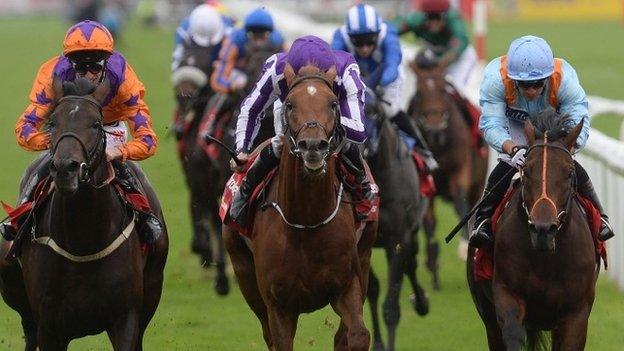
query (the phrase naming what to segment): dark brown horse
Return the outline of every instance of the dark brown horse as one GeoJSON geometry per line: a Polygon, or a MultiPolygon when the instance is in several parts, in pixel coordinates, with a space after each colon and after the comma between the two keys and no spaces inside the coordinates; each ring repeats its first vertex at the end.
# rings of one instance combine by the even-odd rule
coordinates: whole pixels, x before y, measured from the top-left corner
{"type": "MultiPolygon", "coordinates": [[[[65,83],[64,94],[60,93],[60,82],[55,82],[55,95],[62,97],[50,117],[51,153],[39,158],[28,168],[20,186],[21,193],[41,162],[51,158],[50,171],[55,190],[33,215],[33,234],[27,231],[15,258],[4,260],[0,274],[0,291],[7,304],[20,314],[26,338],[26,350],[65,350],[72,339],[106,331],[115,350],[141,350],[143,334],[159,303],[163,280],[163,273],[168,247],[167,232],[163,225],[163,234],[144,254],[134,223],[134,213],[129,211],[110,182],[112,168],[105,158],[106,140],[102,124],[101,103],[110,90],[107,80],[88,96],[89,84],[84,79],[81,84],[65,83]]],[[[131,163],[131,169],[144,190],[153,211],[164,225],[162,212],[154,191],[138,166],[131,163]]]]}
{"type": "Polygon", "coordinates": [[[329,304],[341,318],[341,324],[334,338],[335,350],[368,350],[371,338],[363,320],[363,305],[366,292],[371,251],[375,239],[376,223],[368,224],[358,242],[352,205],[340,199],[348,199],[336,174],[336,158],[331,155],[335,146],[334,137],[340,125],[338,100],[332,89],[336,69],[323,72],[312,66],[302,68],[296,77],[291,67],[286,65],[285,76],[290,90],[284,105],[284,114],[286,139],[282,151],[278,173],[268,191],[267,201],[273,202],[273,207],[256,213],[252,233],[253,238],[248,246],[240,235],[224,228],[224,237],[241,290],[247,302],[261,322],[265,342],[270,350],[292,350],[299,315],[317,310],[329,304]]]}
{"type": "MultiPolygon", "coordinates": [[[[413,62],[411,66],[417,77],[417,92],[411,101],[408,113],[415,119],[428,143],[429,147],[439,164],[439,168],[433,174],[437,190],[437,195],[448,201],[452,201],[459,218],[463,218],[479,199],[483,190],[487,169],[487,159],[480,156],[476,148],[473,144],[470,127],[467,123],[457,103],[448,92],[444,69],[440,67],[424,68],[413,62]]],[[[434,203],[432,200],[423,224],[427,239],[427,266],[433,274],[434,282],[434,289],[439,289],[438,264],[439,245],[435,237],[436,220],[434,210],[434,203]]],[[[468,229],[466,225],[463,229],[463,243],[467,243],[468,229]]]]}
{"type": "Polygon", "coordinates": [[[474,265],[472,248],[468,262],[468,281],[475,305],[485,325],[490,350],[520,350],[525,342],[530,350],[547,347],[542,331],[551,331],[552,350],[583,350],[586,341],[587,325],[595,294],[595,285],[599,270],[594,244],[586,216],[575,198],[575,182],[574,161],[571,153],[582,127],[582,122],[567,132],[565,119],[553,114],[544,114],[533,121],[535,127],[529,121],[524,125],[529,144],[529,151],[519,187],[512,196],[495,229],[494,258],[494,272],[492,281],[476,281],[473,273],[474,265]]]}
{"type": "MultiPolygon", "coordinates": [[[[379,188],[380,198],[380,208],[378,237],[375,246],[381,247],[385,250],[388,263],[388,289],[383,306],[383,316],[388,332],[387,349],[383,345],[379,322],[377,302],[380,290],[379,281],[371,267],[369,281],[368,298],[372,314],[374,351],[395,350],[395,338],[400,316],[400,294],[404,275],[408,277],[413,291],[412,304],[417,313],[422,316],[429,312],[429,303],[427,295],[417,280],[417,258],[418,246],[417,233],[430,201],[421,195],[419,176],[410,151],[399,135],[398,131],[384,115],[375,93],[368,89],[366,97],[366,111],[368,138],[366,142],[364,154],[379,188]],[[376,130],[378,135],[370,135],[376,130]]],[[[365,80],[367,86],[376,86],[373,82],[365,80]]]]}
{"type": "MultiPolygon", "coordinates": [[[[240,102],[242,95],[238,93],[228,95],[214,94],[206,79],[204,87],[196,83],[204,81],[193,77],[201,77],[204,73],[208,78],[213,70],[209,49],[190,47],[180,66],[189,73],[186,79],[182,79],[177,87],[178,110],[185,124],[183,132],[179,134],[180,140],[179,151],[190,194],[190,206],[193,229],[192,250],[201,256],[202,261],[206,264],[216,263],[217,275],[215,282],[215,291],[222,296],[229,292],[229,283],[226,271],[226,257],[221,234],[221,220],[217,217],[222,191],[231,174],[229,166],[229,156],[214,146],[217,156],[211,158],[207,153],[208,145],[201,134],[206,131],[200,130],[204,123],[204,118],[214,118],[223,132],[218,138],[227,145],[233,145],[236,119],[231,117],[235,114],[234,110],[240,102]],[[216,251],[212,248],[216,244],[216,251]]],[[[248,80],[250,87],[262,69],[264,62],[273,52],[266,50],[248,51],[249,55],[246,59],[248,80]]],[[[273,134],[272,121],[266,121],[256,140],[263,140],[273,134]]],[[[268,119],[272,119],[272,112],[268,119]]]]}

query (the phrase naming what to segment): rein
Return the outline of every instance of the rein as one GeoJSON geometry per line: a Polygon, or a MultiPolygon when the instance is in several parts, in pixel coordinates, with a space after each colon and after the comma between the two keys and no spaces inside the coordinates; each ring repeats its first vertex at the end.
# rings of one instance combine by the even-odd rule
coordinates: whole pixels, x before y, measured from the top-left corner
{"type": "MultiPolygon", "coordinates": [[[[531,210],[528,209],[525,199],[524,191],[525,187],[523,182],[522,193],[521,191],[523,207],[529,219],[529,224],[532,224],[530,219],[538,203],[545,200],[553,209],[559,222],[557,230],[560,230],[564,223],[565,218],[571,203],[573,196],[569,196],[566,202],[565,208],[558,212],[557,204],[549,197],[547,189],[548,150],[549,148],[563,151],[570,156],[571,160],[573,157],[572,153],[566,148],[562,146],[548,143],[548,134],[545,132],[543,142],[532,145],[527,151],[527,155],[533,150],[539,148],[544,148],[543,157],[542,177],[541,184],[541,193],[539,198],[535,201],[531,207],[531,210]]],[[[520,178],[523,178],[523,173],[520,178]]]]}

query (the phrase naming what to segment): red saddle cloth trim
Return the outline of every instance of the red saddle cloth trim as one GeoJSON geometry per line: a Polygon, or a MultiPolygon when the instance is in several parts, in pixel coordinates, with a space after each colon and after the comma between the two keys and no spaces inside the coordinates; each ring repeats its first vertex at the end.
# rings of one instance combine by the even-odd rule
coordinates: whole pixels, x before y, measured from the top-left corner
{"type": "Polygon", "coordinates": [[[431,198],[435,195],[437,190],[435,184],[434,178],[428,170],[426,166],[425,162],[423,158],[420,154],[415,151],[412,151],[412,157],[417,168],[420,180],[420,190],[421,194],[425,197],[431,198]]]}
{"type": "MultiPolygon", "coordinates": [[[[262,192],[270,183],[277,172],[277,166],[263,180],[254,190],[248,202],[249,210],[248,212],[249,216],[246,227],[241,227],[229,216],[229,212],[234,194],[237,192],[247,172],[241,173],[234,173],[227,182],[224,189],[219,210],[219,215],[223,223],[233,229],[245,236],[251,238],[251,229],[253,225],[255,210],[259,203],[258,198],[262,192]]],[[[377,186],[367,165],[366,167],[367,176],[371,183],[371,187],[376,196],[371,200],[367,199],[356,204],[355,206],[356,218],[360,218],[360,222],[377,221],[379,214],[379,199],[377,186]]],[[[347,183],[353,184],[355,177],[350,174],[344,174],[346,170],[342,164],[340,168],[347,183]]],[[[250,156],[246,164],[246,171],[250,168],[258,154],[250,156]]]]}
{"type": "MultiPolygon", "coordinates": [[[[595,246],[596,254],[596,259],[602,258],[606,270],[608,265],[607,260],[607,253],[605,243],[599,240],[599,234],[601,223],[600,213],[592,201],[577,194],[576,198],[584,209],[586,213],[589,226],[595,246]]],[[[487,281],[492,279],[494,268],[494,248],[491,244],[490,246],[476,249],[474,259],[474,272],[476,281],[487,281]]],[[[508,191],[503,200],[496,209],[491,219],[492,231],[494,234],[500,217],[505,209],[516,189],[514,186],[508,191]]]]}
{"type": "Polygon", "coordinates": [[[4,211],[8,214],[11,225],[17,232],[18,228],[18,224],[21,219],[27,215],[34,209],[36,209],[41,202],[46,199],[48,195],[52,192],[52,182],[50,177],[47,177],[40,180],[35,187],[35,191],[33,193],[33,199],[22,204],[14,208],[4,202],[2,204],[4,211]]]}
{"type": "Polygon", "coordinates": [[[200,124],[198,130],[196,142],[211,160],[217,160],[221,152],[221,148],[213,142],[209,143],[204,139],[205,134],[214,127],[214,133],[212,136],[219,140],[223,140],[226,125],[233,116],[229,114],[217,117],[218,109],[212,108],[211,110],[207,111],[200,124]]]}

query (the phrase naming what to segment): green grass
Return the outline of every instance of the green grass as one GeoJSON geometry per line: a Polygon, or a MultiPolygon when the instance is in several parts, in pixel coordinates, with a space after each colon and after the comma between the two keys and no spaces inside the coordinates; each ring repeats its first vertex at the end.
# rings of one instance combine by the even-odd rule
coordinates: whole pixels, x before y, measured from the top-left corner
{"type": "MultiPolygon", "coordinates": [[[[146,350],[265,350],[259,325],[234,284],[231,296],[223,298],[216,296],[212,287],[213,272],[200,269],[198,259],[189,251],[190,233],[185,186],[175,154],[173,141],[165,136],[173,105],[169,76],[169,63],[172,44],[172,29],[146,29],[133,23],[126,32],[120,49],[130,61],[147,88],[147,99],[157,132],[160,136],[160,150],[156,156],[142,163],[161,199],[170,232],[171,244],[163,297],[157,313],[145,336],[146,350]]],[[[10,203],[15,202],[18,180],[23,170],[35,155],[21,150],[14,141],[13,128],[16,119],[26,106],[28,93],[39,64],[58,53],[67,24],[51,18],[22,18],[18,19],[0,19],[0,47],[4,48],[0,61],[1,72],[0,99],[3,115],[0,121],[0,160],[3,166],[0,175],[0,199],[10,203]]],[[[420,277],[431,297],[431,314],[424,318],[419,317],[409,308],[408,289],[404,289],[401,299],[402,317],[398,333],[398,350],[483,350],[485,346],[484,330],[475,310],[465,283],[464,265],[455,257],[455,245],[443,246],[441,262],[443,291],[432,292],[428,273],[422,270],[420,277]]],[[[623,47],[615,45],[623,35],[621,24],[616,22],[599,24],[517,24],[495,25],[490,26],[489,51],[492,56],[503,53],[511,39],[528,31],[544,36],[552,42],[557,54],[570,60],[576,67],[588,93],[615,98],[624,95],[618,81],[624,70],[618,58],[624,57],[623,47]]],[[[624,323],[624,298],[611,283],[601,276],[589,328],[588,350],[619,350],[624,341],[621,327],[624,323]]],[[[296,342],[297,350],[329,350],[338,319],[331,310],[325,309],[314,314],[301,316],[296,342]]],[[[22,334],[17,314],[0,302],[0,350],[14,350],[23,347],[22,334]]],[[[110,350],[104,334],[72,342],[70,350],[110,350]]],[[[448,206],[439,206],[439,238],[450,229],[457,219],[448,206]]],[[[386,274],[383,253],[375,252],[374,265],[384,283],[386,274]]]]}

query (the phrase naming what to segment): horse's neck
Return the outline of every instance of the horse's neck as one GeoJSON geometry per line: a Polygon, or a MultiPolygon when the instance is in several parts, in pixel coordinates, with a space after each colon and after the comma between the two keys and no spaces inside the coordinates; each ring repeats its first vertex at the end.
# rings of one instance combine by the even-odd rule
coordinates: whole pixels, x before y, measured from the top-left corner
{"type": "Polygon", "coordinates": [[[321,176],[310,176],[305,173],[302,161],[290,153],[284,148],[281,158],[279,169],[278,202],[284,212],[286,217],[290,222],[307,225],[315,224],[324,220],[332,213],[336,206],[337,197],[335,186],[337,182],[337,178],[335,174],[335,159],[331,156],[327,158],[327,168],[325,174],[321,176]]]}
{"type": "Polygon", "coordinates": [[[401,143],[403,143],[398,132],[387,119],[380,126],[380,136],[378,150],[372,163],[374,164],[376,169],[389,169],[395,160],[400,157],[401,153],[406,151],[401,149],[401,143]]]}

